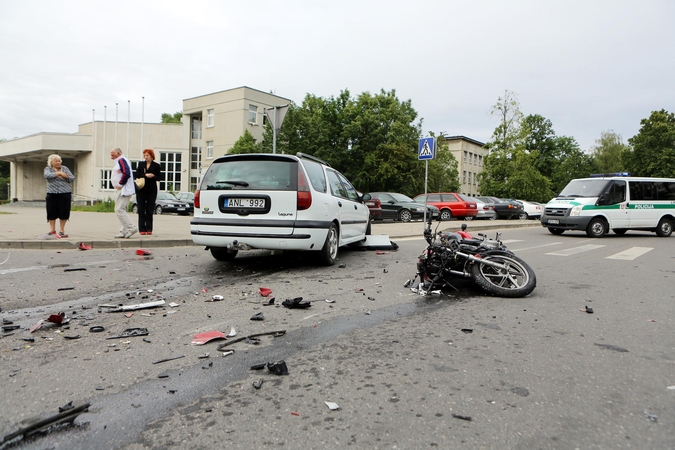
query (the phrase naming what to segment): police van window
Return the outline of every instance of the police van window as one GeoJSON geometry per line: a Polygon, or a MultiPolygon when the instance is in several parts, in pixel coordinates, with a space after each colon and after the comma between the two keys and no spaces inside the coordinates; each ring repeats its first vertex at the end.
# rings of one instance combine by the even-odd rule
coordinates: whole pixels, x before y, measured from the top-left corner
{"type": "Polygon", "coordinates": [[[656,193],[656,199],[661,200],[675,200],[675,182],[670,182],[666,181],[664,182],[655,182],[654,185],[656,193]]]}
{"type": "Polygon", "coordinates": [[[630,182],[630,186],[631,200],[654,200],[656,193],[654,189],[654,182],[648,181],[634,181],[630,182]]]}
{"type": "Polygon", "coordinates": [[[626,181],[621,181],[615,180],[608,184],[605,189],[603,193],[603,199],[602,204],[610,205],[620,203],[626,201],[626,181]]]}

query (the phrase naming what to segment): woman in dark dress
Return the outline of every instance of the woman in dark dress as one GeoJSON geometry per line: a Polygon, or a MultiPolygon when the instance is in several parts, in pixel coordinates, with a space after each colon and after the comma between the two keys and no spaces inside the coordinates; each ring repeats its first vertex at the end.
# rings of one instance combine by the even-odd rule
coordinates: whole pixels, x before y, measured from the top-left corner
{"type": "Polygon", "coordinates": [[[157,183],[161,177],[161,166],[155,161],[155,152],[151,149],[145,149],[143,152],[144,162],[140,162],[136,170],[135,178],[145,178],[145,184],[143,188],[137,189],[136,194],[137,198],[138,218],[138,228],[141,235],[151,235],[153,228],[153,214],[158,190],[157,183]]]}

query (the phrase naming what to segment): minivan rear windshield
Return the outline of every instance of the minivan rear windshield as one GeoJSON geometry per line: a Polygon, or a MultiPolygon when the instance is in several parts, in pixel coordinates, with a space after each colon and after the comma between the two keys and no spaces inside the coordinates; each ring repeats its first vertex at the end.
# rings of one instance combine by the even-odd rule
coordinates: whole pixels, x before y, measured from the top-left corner
{"type": "Polygon", "coordinates": [[[201,185],[201,190],[297,190],[297,162],[290,160],[276,160],[254,159],[246,160],[238,159],[213,163],[208,169],[203,178],[201,185]]]}
{"type": "Polygon", "coordinates": [[[608,182],[606,179],[595,179],[591,180],[585,179],[571,180],[567,186],[563,189],[559,195],[559,197],[599,197],[603,191],[608,182]]]}

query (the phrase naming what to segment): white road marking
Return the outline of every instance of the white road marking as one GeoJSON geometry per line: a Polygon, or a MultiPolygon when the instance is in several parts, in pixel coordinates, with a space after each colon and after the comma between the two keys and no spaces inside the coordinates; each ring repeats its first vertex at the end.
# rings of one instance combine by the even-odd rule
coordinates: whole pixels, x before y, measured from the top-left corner
{"type": "Polygon", "coordinates": [[[71,267],[80,267],[93,266],[95,265],[108,264],[116,261],[114,260],[106,260],[102,261],[92,262],[80,264],[71,264],[67,267],[54,267],[50,268],[49,265],[33,266],[19,268],[0,270],[0,275],[34,270],[55,269],[61,269],[61,271],[66,268],[71,267]]]}
{"type": "Polygon", "coordinates": [[[634,247],[610,256],[609,256],[604,259],[628,260],[633,260],[654,249],[653,248],[647,247],[634,247]]]}
{"type": "Polygon", "coordinates": [[[514,249],[509,249],[514,252],[515,252],[528,250],[542,248],[562,244],[562,242],[554,242],[552,243],[544,244],[536,246],[514,249]]]}
{"type": "Polygon", "coordinates": [[[502,240],[502,243],[507,244],[519,242],[521,242],[524,240],[518,240],[513,239],[509,240],[502,240]]]}
{"type": "Polygon", "coordinates": [[[595,250],[606,246],[604,245],[598,245],[588,244],[586,245],[580,246],[554,252],[546,253],[546,255],[565,256],[569,256],[588,251],[595,250]]]}

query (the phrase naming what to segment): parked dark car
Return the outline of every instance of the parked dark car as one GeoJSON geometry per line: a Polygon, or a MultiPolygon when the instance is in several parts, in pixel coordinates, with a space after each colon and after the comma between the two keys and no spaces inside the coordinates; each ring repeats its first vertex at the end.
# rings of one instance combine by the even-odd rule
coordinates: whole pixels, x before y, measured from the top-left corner
{"type": "Polygon", "coordinates": [[[490,203],[494,204],[494,209],[497,215],[497,219],[505,219],[520,218],[520,216],[525,214],[522,204],[514,200],[508,200],[490,196],[478,196],[477,199],[482,201],[485,203],[490,203]]]}
{"type": "Polygon", "coordinates": [[[182,202],[188,203],[191,207],[194,207],[194,193],[190,192],[178,192],[176,195],[177,199],[182,202]]]}
{"type": "MultiPolygon", "coordinates": [[[[382,211],[380,219],[392,219],[397,221],[408,222],[415,219],[424,219],[424,204],[416,202],[408,196],[399,193],[381,192],[370,192],[372,198],[380,199],[382,211]]],[[[438,220],[440,213],[438,208],[432,205],[427,205],[427,214],[431,214],[432,218],[438,220]]]]}
{"type": "MultiPolygon", "coordinates": [[[[440,211],[440,221],[450,220],[452,217],[462,220],[469,218],[469,220],[477,215],[477,208],[475,199],[458,193],[427,193],[427,203],[437,207],[440,211]]],[[[424,204],[425,194],[420,194],[414,198],[414,201],[424,204]]]]}
{"type": "MultiPolygon", "coordinates": [[[[180,201],[172,194],[168,192],[158,192],[153,214],[172,213],[177,213],[181,215],[188,215],[192,213],[194,209],[194,207],[185,202],[180,201]]],[[[135,195],[133,195],[130,202],[133,213],[138,214],[138,208],[135,195]]]]}

